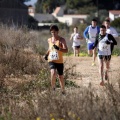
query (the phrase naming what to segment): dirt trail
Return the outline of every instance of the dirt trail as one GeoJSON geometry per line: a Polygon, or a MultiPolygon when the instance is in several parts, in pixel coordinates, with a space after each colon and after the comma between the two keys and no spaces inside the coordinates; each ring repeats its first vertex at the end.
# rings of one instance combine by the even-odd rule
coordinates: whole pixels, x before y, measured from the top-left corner
{"type": "MultiPolygon", "coordinates": [[[[75,81],[78,85],[83,86],[84,86],[88,87],[91,82],[91,84],[92,86],[97,89],[102,86],[98,85],[100,84],[100,82],[98,70],[98,62],[96,58],[96,64],[95,66],[91,66],[92,62],[92,58],[90,57],[65,57],[65,61],[67,58],[67,62],[70,62],[70,64],[76,64],[76,73],[77,71],[79,75],[80,73],[80,77],[79,77],[75,79],[72,80],[75,81]]],[[[110,83],[112,83],[114,87],[118,86],[118,79],[120,79],[120,56],[117,57],[113,56],[112,57],[110,65],[109,78],[110,83]]]]}

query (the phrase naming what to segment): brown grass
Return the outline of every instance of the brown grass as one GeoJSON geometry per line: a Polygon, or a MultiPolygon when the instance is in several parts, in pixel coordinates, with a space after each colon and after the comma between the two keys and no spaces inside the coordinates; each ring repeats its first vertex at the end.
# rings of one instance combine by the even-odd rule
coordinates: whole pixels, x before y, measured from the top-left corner
{"type": "MultiPolygon", "coordinates": [[[[53,92],[50,88],[50,75],[48,65],[46,61],[44,61],[41,54],[44,54],[47,47],[46,41],[49,36],[48,31],[42,32],[29,31],[26,29],[19,29],[15,30],[10,28],[6,28],[2,25],[0,29],[1,34],[0,39],[0,97],[1,95],[0,102],[0,120],[42,120],[120,120],[120,79],[120,70],[117,71],[117,78],[119,84],[118,89],[115,89],[112,84],[108,84],[104,87],[102,89],[96,90],[90,83],[88,87],[81,85],[79,87],[75,87],[72,82],[68,83],[68,88],[66,88],[66,95],[62,95],[59,88],[53,92]],[[40,48],[41,45],[43,49],[39,49],[40,48]]],[[[81,73],[76,70],[76,64],[67,62],[72,60],[68,56],[65,65],[65,81],[76,79],[82,80],[84,77],[81,73]]]]}

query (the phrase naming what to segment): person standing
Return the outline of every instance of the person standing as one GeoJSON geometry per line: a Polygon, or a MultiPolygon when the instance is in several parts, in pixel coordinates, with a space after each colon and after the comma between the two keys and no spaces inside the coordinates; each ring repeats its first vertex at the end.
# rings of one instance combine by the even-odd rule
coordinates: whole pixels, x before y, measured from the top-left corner
{"type": "Polygon", "coordinates": [[[63,53],[67,53],[68,52],[68,48],[66,44],[66,42],[64,38],[58,35],[59,34],[59,30],[58,26],[54,25],[53,24],[50,28],[51,37],[48,40],[49,47],[47,52],[46,53],[44,57],[46,61],[47,60],[48,60],[51,74],[51,85],[53,90],[55,90],[55,84],[57,75],[58,73],[58,77],[59,79],[60,85],[62,92],[63,95],[65,92],[65,85],[63,75],[64,64],[63,63],[63,53]]]}
{"type": "MultiPolygon", "coordinates": [[[[108,19],[105,19],[104,24],[106,28],[106,33],[110,34],[115,38],[119,37],[118,36],[118,34],[116,30],[114,29],[116,28],[111,27],[110,24],[110,19],[106,18],[108,19]]],[[[114,45],[112,45],[111,48],[112,52],[114,48],[114,45]]]]}
{"type": "Polygon", "coordinates": [[[73,31],[74,31],[71,35],[70,40],[73,40],[73,44],[72,44],[74,55],[75,57],[76,55],[79,56],[80,50],[80,41],[82,38],[78,32],[78,27],[74,27],[73,31]]]}
{"type": "Polygon", "coordinates": [[[103,25],[101,25],[100,29],[100,33],[96,38],[93,48],[94,50],[98,45],[98,59],[99,67],[100,81],[101,79],[100,84],[102,86],[104,86],[104,75],[103,71],[104,67],[104,62],[105,64],[106,69],[105,72],[105,80],[108,80],[108,71],[110,67],[111,53],[111,45],[117,45],[117,43],[114,37],[110,34],[106,33],[106,27],[103,25]]]}
{"type": "Polygon", "coordinates": [[[96,53],[96,49],[92,49],[93,45],[94,45],[95,39],[97,35],[97,33],[98,35],[100,30],[99,27],[97,25],[97,20],[96,19],[92,19],[91,25],[90,25],[84,30],[83,34],[85,39],[86,39],[88,52],[89,55],[92,55],[93,59],[92,66],[96,65],[95,64],[96,53]]]}

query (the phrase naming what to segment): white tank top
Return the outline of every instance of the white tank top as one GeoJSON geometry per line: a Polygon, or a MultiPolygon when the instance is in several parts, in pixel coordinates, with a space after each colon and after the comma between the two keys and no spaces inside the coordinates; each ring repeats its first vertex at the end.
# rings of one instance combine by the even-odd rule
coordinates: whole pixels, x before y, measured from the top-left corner
{"type": "Polygon", "coordinates": [[[79,33],[75,33],[73,36],[73,45],[71,46],[79,46],[80,44],[80,42],[79,33]],[[78,40],[78,38],[79,38],[79,39],[78,40]]]}
{"type": "Polygon", "coordinates": [[[108,40],[108,34],[106,34],[106,36],[99,42],[98,46],[99,52],[98,50],[98,55],[111,55],[111,53],[110,44],[107,44],[104,42],[108,40]]]}
{"type": "Polygon", "coordinates": [[[96,41],[95,40],[97,33],[97,26],[94,28],[93,29],[91,25],[90,24],[88,32],[89,36],[89,38],[88,43],[92,43],[96,41]]]}
{"type": "Polygon", "coordinates": [[[113,27],[110,27],[106,29],[106,33],[110,34],[114,37],[118,37],[118,33],[117,32],[113,27]]]}

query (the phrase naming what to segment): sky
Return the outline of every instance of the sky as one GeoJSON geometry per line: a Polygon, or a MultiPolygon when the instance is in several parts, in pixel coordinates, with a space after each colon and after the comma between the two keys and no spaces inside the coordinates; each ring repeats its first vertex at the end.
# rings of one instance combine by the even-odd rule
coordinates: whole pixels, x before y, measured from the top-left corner
{"type": "Polygon", "coordinates": [[[25,2],[26,5],[34,5],[35,4],[37,0],[30,0],[29,2],[25,2]]]}

